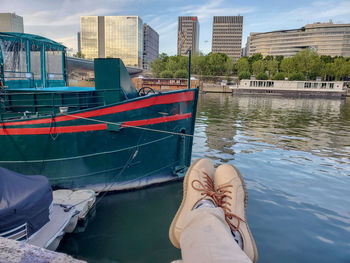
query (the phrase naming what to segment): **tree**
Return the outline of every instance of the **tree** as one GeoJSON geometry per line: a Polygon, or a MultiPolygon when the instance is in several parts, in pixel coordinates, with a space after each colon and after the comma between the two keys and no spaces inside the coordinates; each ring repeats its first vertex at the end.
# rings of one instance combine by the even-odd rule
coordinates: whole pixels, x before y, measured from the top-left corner
{"type": "Polygon", "coordinates": [[[348,75],[346,73],[346,67],[344,65],[346,64],[346,60],[342,57],[338,57],[334,59],[333,66],[334,67],[333,72],[335,73],[334,75],[336,79],[337,80],[341,80],[344,76],[348,75]]]}
{"type": "Polygon", "coordinates": [[[191,64],[191,71],[195,74],[204,75],[206,71],[206,56],[199,54],[201,55],[196,55],[196,54],[192,57],[191,64]]]}
{"type": "Polygon", "coordinates": [[[174,78],[187,78],[188,76],[188,72],[186,70],[182,69],[178,70],[177,70],[174,75],[174,78]]]}
{"type": "Polygon", "coordinates": [[[270,77],[271,76],[275,75],[278,71],[278,64],[279,64],[277,60],[270,60],[268,61],[267,62],[267,69],[269,73],[270,77]]]}
{"type": "Polygon", "coordinates": [[[274,56],[268,55],[264,58],[265,61],[269,61],[274,60],[274,56]]]}
{"type": "Polygon", "coordinates": [[[301,81],[305,80],[305,75],[303,73],[299,72],[294,72],[296,73],[292,73],[289,77],[289,80],[293,81],[297,80],[301,81]]]}
{"type": "Polygon", "coordinates": [[[333,62],[333,58],[331,56],[321,55],[320,58],[324,63],[332,63],[333,62]]]}
{"type": "Polygon", "coordinates": [[[160,58],[157,59],[150,63],[152,73],[154,76],[155,77],[160,77],[160,73],[165,70],[165,66],[166,62],[165,62],[160,58]]]}
{"type": "Polygon", "coordinates": [[[260,53],[256,53],[254,54],[248,58],[249,64],[252,65],[255,61],[262,60],[263,58],[262,54],[260,53]]]}
{"type": "Polygon", "coordinates": [[[258,73],[256,76],[256,79],[259,80],[267,80],[268,78],[267,74],[263,72],[260,72],[262,73],[258,73]]]}
{"type": "Polygon", "coordinates": [[[258,75],[260,73],[264,73],[265,71],[265,66],[263,61],[262,60],[259,60],[255,61],[252,65],[252,70],[255,75],[258,75]]]}
{"type": "Polygon", "coordinates": [[[217,76],[221,76],[225,74],[226,70],[224,66],[223,66],[226,62],[228,59],[227,55],[222,53],[214,53],[210,52],[206,57],[206,64],[207,62],[206,73],[208,75],[217,76]]]}
{"type": "Polygon", "coordinates": [[[250,79],[250,77],[251,75],[249,71],[244,71],[246,72],[242,71],[244,72],[240,72],[238,75],[239,80],[246,79],[250,79]]]}
{"type": "Polygon", "coordinates": [[[225,66],[225,70],[226,72],[225,71],[226,76],[230,76],[233,72],[234,68],[234,64],[233,59],[228,57],[226,62],[224,66],[225,66]]]}
{"type": "MultiPolygon", "coordinates": [[[[312,64],[316,62],[317,63],[319,63],[319,57],[316,51],[310,49],[306,49],[296,53],[295,57],[293,57],[294,64],[297,72],[299,72],[305,74],[303,75],[308,77],[312,71],[312,64]]],[[[314,74],[316,73],[314,72],[313,72],[314,74]]]]}
{"type": "Polygon", "coordinates": [[[249,59],[245,57],[241,57],[243,58],[238,59],[235,66],[237,70],[238,75],[243,72],[249,72],[250,70],[250,66],[248,60],[249,59]]]}
{"type": "Polygon", "coordinates": [[[285,80],[285,74],[283,72],[279,72],[275,74],[272,79],[275,80],[285,80]]]}
{"type": "Polygon", "coordinates": [[[161,78],[173,78],[173,73],[172,72],[168,70],[165,70],[161,72],[160,75],[161,78]]]}
{"type": "Polygon", "coordinates": [[[74,55],[72,56],[74,57],[81,58],[85,58],[85,55],[81,53],[83,52],[79,51],[74,55]]]}
{"type": "Polygon", "coordinates": [[[296,69],[294,63],[293,58],[284,58],[281,62],[280,66],[280,70],[283,72],[284,72],[288,75],[294,72],[296,72],[296,69]]]}
{"type": "Polygon", "coordinates": [[[159,55],[159,59],[163,62],[167,62],[168,58],[169,58],[167,54],[166,53],[162,53],[159,55]]]}

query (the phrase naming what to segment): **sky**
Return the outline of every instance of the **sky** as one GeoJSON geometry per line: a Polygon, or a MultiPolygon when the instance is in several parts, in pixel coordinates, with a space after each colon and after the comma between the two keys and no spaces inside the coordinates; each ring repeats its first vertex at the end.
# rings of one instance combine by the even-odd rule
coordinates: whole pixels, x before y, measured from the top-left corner
{"type": "Polygon", "coordinates": [[[350,0],[321,0],[317,1],[299,0],[288,1],[280,0],[177,0],[170,1],[150,0],[0,0],[0,12],[14,12],[24,18],[24,32],[41,35],[62,43],[73,51],[77,52],[77,33],[80,29],[80,16],[91,15],[137,15],[158,32],[160,37],[160,53],[164,52],[170,55],[175,55],[177,46],[177,22],[178,16],[197,16],[200,24],[200,37],[199,48],[205,55],[211,51],[211,41],[213,16],[228,15],[240,15],[244,16],[242,45],[245,45],[247,36],[252,32],[264,32],[283,29],[299,28],[307,24],[317,22],[328,22],[331,18],[334,23],[350,23],[350,0]]]}

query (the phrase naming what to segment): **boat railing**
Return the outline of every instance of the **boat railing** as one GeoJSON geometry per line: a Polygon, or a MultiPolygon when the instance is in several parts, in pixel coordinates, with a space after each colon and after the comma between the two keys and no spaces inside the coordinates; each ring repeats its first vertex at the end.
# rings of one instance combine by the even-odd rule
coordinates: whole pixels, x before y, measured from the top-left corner
{"type": "Polygon", "coordinates": [[[33,75],[32,73],[16,71],[4,71],[4,77],[5,81],[12,80],[26,80],[31,79],[33,75]]]}
{"type": "Polygon", "coordinates": [[[19,241],[27,240],[28,236],[27,236],[28,234],[27,223],[24,223],[24,224],[4,232],[0,233],[0,237],[2,237],[19,241]]]}
{"type": "Polygon", "coordinates": [[[106,99],[112,91],[116,92],[121,90],[119,89],[91,90],[92,91],[48,91],[38,89],[33,92],[31,91],[12,90],[0,89],[0,96],[1,108],[0,106],[1,119],[12,118],[25,115],[26,116],[33,114],[55,114],[60,112],[60,107],[67,107],[67,111],[73,111],[97,107],[106,105],[106,99]]]}
{"type": "Polygon", "coordinates": [[[47,78],[51,80],[63,80],[64,76],[64,74],[62,73],[47,73],[47,78]]]}

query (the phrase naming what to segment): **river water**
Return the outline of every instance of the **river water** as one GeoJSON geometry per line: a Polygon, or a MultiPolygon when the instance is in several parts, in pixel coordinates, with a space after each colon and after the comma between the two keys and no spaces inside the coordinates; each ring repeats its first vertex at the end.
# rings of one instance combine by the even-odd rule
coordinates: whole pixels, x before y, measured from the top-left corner
{"type": "MultiPolygon", "coordinates": [[[[246,96],[234,97],[228,94],[206,94],[200,96],[196,124],[196,135],[201,136],[194,139],[193,159],[204,157],[209,158],[217,165],[228,162],[239,168],[246,182],[248,191],[248,205],[247,212],[248,220],[259,250],[259,262],[350,262],[350,100],[298,99],[275,97],[256,97],[246,96]]],[[[90,262],[168,262],[181,257],[180,251],[172,246],[168,238],[168,228],[182,198],[182,182],[176,182],[142,190],[108,195],[98,204],[95,215],[90,221],[85,232],[68,235],[62,241],[59,250],[90,262]]]]}

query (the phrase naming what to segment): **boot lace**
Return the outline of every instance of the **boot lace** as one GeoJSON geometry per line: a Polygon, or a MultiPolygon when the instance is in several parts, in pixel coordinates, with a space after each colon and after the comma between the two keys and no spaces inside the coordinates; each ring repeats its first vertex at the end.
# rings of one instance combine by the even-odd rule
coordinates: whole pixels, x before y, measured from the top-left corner
{"type": "Polygon", "coordinates": [[[219,199],[216,191],[215,190],[214,183],[212,179],[206,172],[202,171],[202,172],[204,176],[204,184],[202,181],[198,180],[193,180],[191,183],[192,188],[203,193],[200,194],[204,196],[209,196],[214,202],[218,207],[219,205],[219,199]]]}
{"type": "Polygon", "coordinates": [[[225,215],[225,219],[229,226],[232,231],[238,231],[238,230],[240,226],[240,221],[245,222],[243,219],[236,215],[232,213],[231,209],[229,208],[230,204],[229,200],[227,199],[231,199],[233,198],[229,195],[233,193],[227,188],[232,187],[234,187],[231,185],[223,185],[225,186],[218,187],[216,190],[216,197],[218,200],[218,206],[220,206],[223,210],[225,215]],[[234,218],[236,218],[238,222],[237,226],[233,226],[230,220],[234,218]]]}

